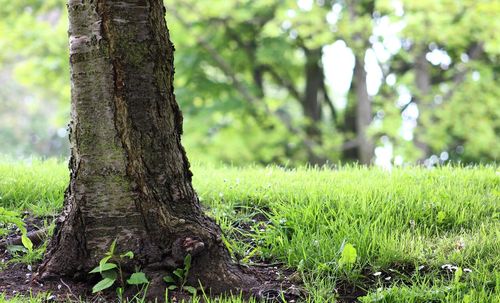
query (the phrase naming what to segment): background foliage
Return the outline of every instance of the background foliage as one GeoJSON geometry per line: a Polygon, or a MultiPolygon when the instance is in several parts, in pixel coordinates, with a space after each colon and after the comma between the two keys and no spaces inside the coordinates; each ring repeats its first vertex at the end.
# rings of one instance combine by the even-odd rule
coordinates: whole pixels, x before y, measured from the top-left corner
{"type": "MultiPolygon", "coordinates": [[[[500,70],[500,3],[495,0],[419,0],[343,0],[248,0],[216,1],[166,0],[167,20],[176,50],[176,94],[185,116],[185,144],[190,158],[205,162],[244,164],[318,164],[354,161],[390,166],[419,161],[430,165],[452,160],[470,163],[495,161],[500,153],[500,88],[497,84],[500,70]]],[[[66,124],[69,116],[70,90],[67,39],[67,18],[64,0],[34,0],[14,1],[0,0],[0,152],[19,157],[35,154],[45,156],[67,156],[66,124]]]]}

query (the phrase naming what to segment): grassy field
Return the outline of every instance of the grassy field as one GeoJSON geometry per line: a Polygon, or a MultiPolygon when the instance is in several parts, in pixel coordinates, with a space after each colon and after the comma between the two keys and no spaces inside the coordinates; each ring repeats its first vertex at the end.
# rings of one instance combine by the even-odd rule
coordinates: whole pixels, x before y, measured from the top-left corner
{"type": "MultiPolygon", "coordinates": [[[[500,302],[500,173],[496,167],[467,167],[461,168],[443,167],[429,170],[422,168],[403,168],[390,171],[357,167],[346,167],[335,170],[264,168],[219,168],[194,165],[194,185],[208,213],[216,219],[226,234],[226,244],[233,255],[242,262],[281,262],[298,271],[305,283],[310,302],[333,302],[349,293],[360,295],[359,302],[500,302]]],[[[0,162],[0,206],[10,210],[29,211],[37,215],[54,214],[61,208],[63,193],[68,180],[67,164],[56,161],[11,162],[4,160],[0,162]]]]}

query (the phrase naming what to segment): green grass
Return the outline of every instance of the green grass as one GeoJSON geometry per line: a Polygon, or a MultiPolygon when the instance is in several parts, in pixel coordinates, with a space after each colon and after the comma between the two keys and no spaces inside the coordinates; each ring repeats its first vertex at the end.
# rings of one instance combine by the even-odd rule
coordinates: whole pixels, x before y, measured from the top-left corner
{"type": "MultiPolygon", "coordinates": [[[[244,262],[263,260],[282,263],[301,272],[312,302],[335,302],[336,293],[348,289],[366,289],[367,295],[360,302],[500,302],[500,172],[494,167],[442,167],[430,170],[422,168],[405,168],[388,171],[358,167],[346,167],[335,170],[263,168],[250,167],[242,169],[227,167],[219,168],[194,165],[194,185],[210,215],[216,218],[226,234],[226,243],[234,256],[244,262]],[[342,248],[345,243],[353,244],[357,252],[356,262],[351,266],[339,266],[342,248]],[[451,264],[467,271],[460,275],[441,269],[443,264],[451,264]]],[[[66,164],[52,160],[27,163],[0,161],[0,206],[13,210],[28,210],[38,215],[53,213],[60,209],[64,190],[68,180],[66,164]]]]}

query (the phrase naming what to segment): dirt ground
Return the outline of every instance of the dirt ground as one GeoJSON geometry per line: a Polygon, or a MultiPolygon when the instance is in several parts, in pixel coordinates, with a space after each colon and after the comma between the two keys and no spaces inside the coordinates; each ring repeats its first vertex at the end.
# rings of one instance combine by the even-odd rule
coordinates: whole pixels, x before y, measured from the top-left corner
{"type": "MultiPolygon", "coordinates": [[[[114,287],[97,294],[92,294],[91,290],[95,282],[87,281],[72,281],[71,279],[61,278],[57,280],[38,281],[34,278],[39,264],[28,265],[24,263],[15,263],[11,261],[14,257],[6,247],[0,247],[0,292],[9,298],[20,295],[30,297],[43,292],[46,302],[66,302],[70,301],[91,302],[116,302],[117,298],[114,287]]],[[[259,297],[269,302],[282,302],[282,298],[291,303],[298,302],[306,294],[301,285],[300,275],[295,271],[287,269],[276,263],[259,263],[247,268],[263,280],[268,281],[259,286],[259,297]]],[[[29,234],[34,234],[44,225],[44,221],[51,218],[39,218],[27,216],[24,220],[29,234]]],[[[172,302],[188,301],[190,297],[187,293],[180,291],[169,291],[169,297],[172,302]]],[[[1,239],[11,241],[19,236],[19,231],[12,227],[8,236],[1,239]]],[[[133,296],[134,292],[127,292],[133,296]]]]}

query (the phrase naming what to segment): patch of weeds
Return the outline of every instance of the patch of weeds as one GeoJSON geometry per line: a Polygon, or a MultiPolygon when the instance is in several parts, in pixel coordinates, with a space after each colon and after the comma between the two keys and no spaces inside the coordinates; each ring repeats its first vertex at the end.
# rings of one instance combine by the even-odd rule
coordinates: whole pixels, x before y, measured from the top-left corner
{"type": "Polygon", "coordinates": [[[145,274],[137,269],[135,273],[132,273],[125,281],[125,274],[122,267],[126,259],[132,260],[134,257],[133,251],[129,251],[122,254],[116,252],[116,240],[114,240],[111,245],[109,250],[105,255],[105,257],[100,260],[99,265],[88,273],[100,273],[102,278],[103,279],[93,286],[92,292],[95,293],[102,291],[111,287],[118,281],[119,286],[116,290],[119,301],[123,303],[123,293],[126,285],[144,286],[137,290],[139,290],[136,296],[142,293],[143,296],[145,296],[149,282],[145,274]]]}
{"type": "Polygon", "coordinates": [[[197,291],[195,287],[187,285],[187,280],[191,266],[191,255],[188,253],[184,259],[184,268],[178,268],[173,271],[172,275],[166,275],[163,279],[168,285],[166,290],[174,290],[178,289],[186,291],[192,295],[196,295],[197,291]]]}
{"type": "Polygon", "coordinates": [[[22,245],[8,245],[7,249],[14,258],[9,262],[21,262],[31,264],[36,261],[40,260],[45,250],[45,248],[34,249],[32,241],[28,237],[26,226],[21,216],[18,212],[14,211],[10,211],[0,206],[0,234],[4,235],[9,233],[13,226],[19,230],[21,234],[21,241],[22,245]]]}
{"type": "Polygon", "coordinates": [[[5,293],[0,293],[0,303],[41,303],[53,301],[54,297],[50,292],[37,293],[36,295],[30,292],[29,295],[24,296],[18,295],[8,298],[5,293]]]}
{"type": "Polygon", "coordinates": [[[4,264],[7,265],[13,263],[24,263],[30,266],[42,260],[48,244],[48,241],[47,241],[52,234],[55,226],[54,221],[49,225],[47,221],[43,221],[44,226],[34,226],[35,230],[40,231],[40,233],[36,237],[40,239],[34,243],[42,243],[35,248],[33,244],[26,234],[21,238],[22,242],[22,245],[9,245],[6,247],[12,258],[4,264]]]}

